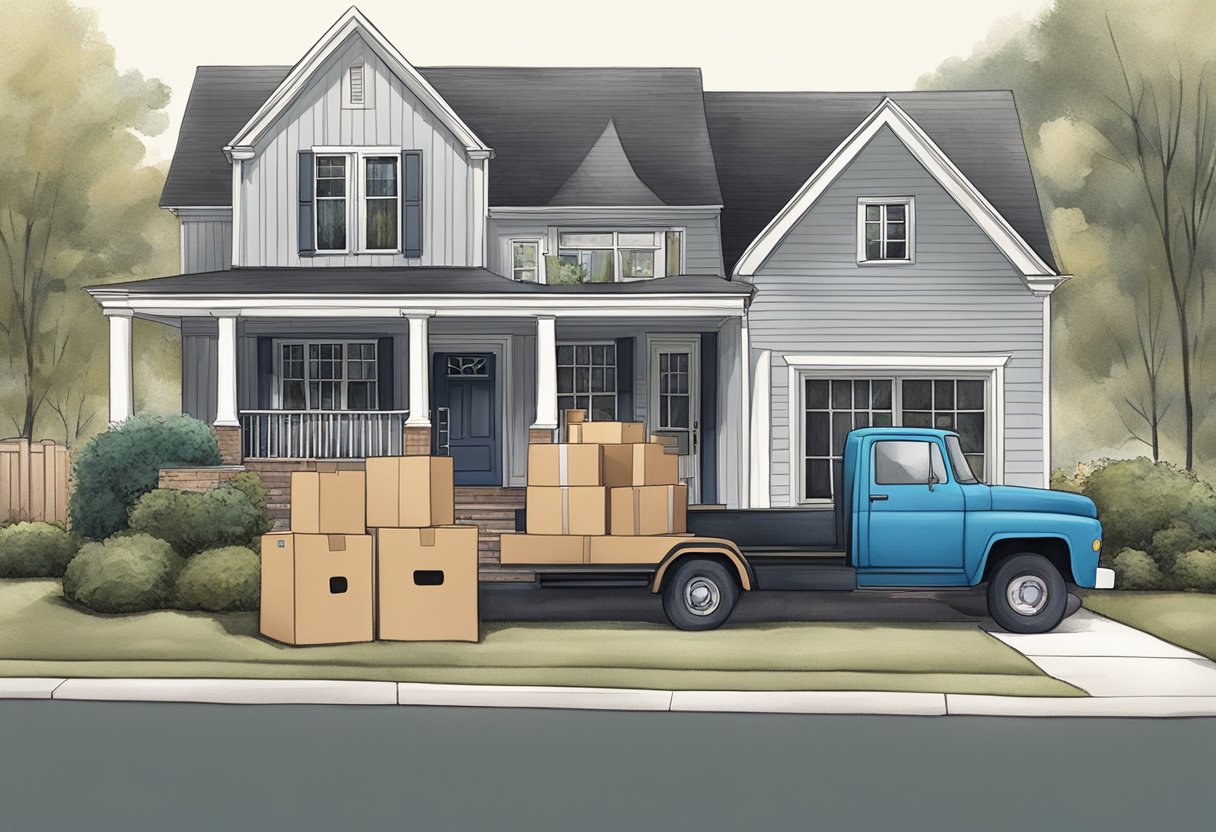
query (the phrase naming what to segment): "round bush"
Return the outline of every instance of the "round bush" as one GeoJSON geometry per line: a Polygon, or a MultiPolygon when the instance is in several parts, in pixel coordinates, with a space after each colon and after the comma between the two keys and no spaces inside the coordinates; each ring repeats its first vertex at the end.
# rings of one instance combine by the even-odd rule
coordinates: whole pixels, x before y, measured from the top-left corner
{"type": "Polygon", "coordinates": [[[1207,592],[1216,592],[1216,551],[1198,550],[1184,553],[1178,559],[1174,573],[1176,581],[1181,589],[1195,589],[1207,592]]]}
{"type": "Polygon", "coordinates": [[[1124,549],[1114,558],[1114,567],[1116,574],[1116,585],[1117,589],[1142,590],[1159,589],[1163,583],[1163,574],[1157,565],[1147,553],[1132,549],[1124,549]]]}
{"type": "Polygon", "coordinates": [[[103,539],[126,527],[130,508],[140,496],[156,487],[159,468],[186,465],[217,465],[221,463],[218,446],[209,428],[202,422],[186,416],[163,417],[142,413],[93,438],[75,456],[72,469],[73,491],[69,507],[72,527],[77,533],[92,539],[103,539]]]}
{"type": "Polygon", "coordinates": [[[247,544],[269,528],[269,521],[264,509],[259,511],[245,493],[235,488],[223,486],[204,492],[191,492],[157,488],[140,497],[131,510],[130,529],[166,541],[182,556],[189,556],[208,549],[247,544]]]}
{"type": "Polygon", "coordinates": [[[1104,529],[1104,536],[1110,552],[1125,549],[1147,550],[1152,547],[1153,534],[1168,527],[1179,517],[1202,537],[1207,534],[1205,527],[1211,521],[1216,532],[1216,494],[1208,483],[1199,481],[1191,474],[1164,462],[1154,463],[1146,458],[1108,462],[1094,469],[1084,481],[1084,494],[1095,501],[1104,529]]]}
{"type": "Polygon", "coordinates": [[[1203,548],[1203,542],[1193,529],[1185,522],[1176,520],[1167,527],[1153,534],[1149,553],[1161,569],[1166,572],[1172,571],[1179,557],[1186,552],[1203,548]]]}
{"type": "Polygon", "coordinates": [[[61,578],[67,566],[80,548],[81,541],[59,526],[42,522],[22,522],[0,529],[0,578],[61,578]]]}
{"type": "Polygon", "coordinates": [[[228,483],[229,487],[239,490],[248,497],[260,516],[258,525],[250,542],[254,544],[254,549],[258,549],[258,539],[263,535],[271,531],[273,526],[267,510],[269,498],[269,491],[261,477],[254,471],[243,471],[232,478],[228,483]]]}
{"type": "Polygon", "coordinates": [[[128,613],[164,608],[172,598],[176,578],[184,562],[166,542],[141,534],[135,534],[112,538],[103,542],[87,542],[67,567],[63,580],[64,598],[101,613],[128,613]]]}
{"type": "Polygon", "coordinates": [[[203,552],[189,559],[177,579],[174,604],[180,609],[218,612],[258,610],[260,594],[260,556],[244,546],[231,546],[203,552]]]}

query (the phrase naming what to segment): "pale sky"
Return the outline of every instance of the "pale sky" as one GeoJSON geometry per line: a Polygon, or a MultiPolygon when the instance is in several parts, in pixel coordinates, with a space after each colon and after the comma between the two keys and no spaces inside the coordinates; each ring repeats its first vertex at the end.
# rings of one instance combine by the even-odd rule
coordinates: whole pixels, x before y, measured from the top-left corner
{"type": "MultiPolygon", "coordinates": [[[[1051,4],[1051,0],[811,0],[597,0],[361,0],[356,4],[415,65],[604,66],[694,66],[702,68],[707,90],[896,90],[912,88],[917,78],[951,56],[967,56],[995,24],[1017,14],[1031,20],[1051,4]]],[[[173,91],[168,131],[148,140],[150,162],[169,159],[197,64],[294,64],[349,5],[349,0],[76,0],[98,12],[100,27],[116,51],[120,69],[133,68],[167,83],[173,91]]]]}

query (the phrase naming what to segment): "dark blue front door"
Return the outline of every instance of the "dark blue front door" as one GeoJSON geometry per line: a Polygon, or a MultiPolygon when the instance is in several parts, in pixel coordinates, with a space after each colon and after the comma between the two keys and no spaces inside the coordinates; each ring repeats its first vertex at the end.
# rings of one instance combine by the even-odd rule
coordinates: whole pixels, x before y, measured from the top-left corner
{"type": "Polygon", "coordinates": [[[501,485],[501,429],[495,389],[495,355],[488,353],[440,353],[435,355],[433,368],[434,430],[433,450],[436,455],[449,455],[454,458],[455,483],[459,485],[501,485]]]}

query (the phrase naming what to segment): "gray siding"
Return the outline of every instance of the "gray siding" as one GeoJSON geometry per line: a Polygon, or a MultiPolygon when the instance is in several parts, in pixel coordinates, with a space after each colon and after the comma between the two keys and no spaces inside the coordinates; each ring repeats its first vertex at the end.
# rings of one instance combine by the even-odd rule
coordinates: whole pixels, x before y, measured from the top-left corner
{"type": "Polygon", "coordinates": [[[230,214],[227,218],[216,216],[195,219],[183,217],[181,221],[182,270],[183,274],[223,270],[231,267],[232,255],[232,222],[230,214]]]}
{"type": "MultiPolygon", "coordinates": [[[[473,257],[471,164],[456,137],[421,103],[358,36],[354,35],[319,69],[312,84],[282,116],[270,134],[257,145],[255,158],[244,163],[242,186],[242,264],[249,266],[333,266],[472,265],[473,257]],[[298,151],[316,146],[390,146],[423,152],[423,256],[419,259],[393,254],[319,256],[299,258],[296,221],[298,151]],[[342,108],[342,74],[358,56],[366,63],[366,83],[371,90],[375,106],[366,110],[342,108]]],[[[352,228],[347,241],[356,243],[352,228]]]]}
{"type": "Polygon", "coordinates": [[[181,333],[182,353],[181,396],[183,412],[208,424],[214,423],[217,410],[216,392],[217,386],[217,371],[218,326],[214,320],[202,318],[183,318],[181,333]]]}
{"type": "Polygon", "coordinates": [[[752,348],[772,350],[771,498],[774,506],[793,502],[787,387],[790,373],[785,354],[1012,355],[1005,372],[1005,481],[1012,484],[1042,485],[1044,462],[1042,426],[1042,300],[1033,296],[1014,267],[891,132],[884,130],[870,143],[786,237],[754,277],[759,292],[749,312],[752,348]],[[857,198],[908,195],[915,197],[915,264],[860,267],[856,261],[857,198]]]}
{"type": "Polygon", "coordinates": [[[489,250],[487,255],[489,268],[497,273],[509,276],[510,266],[509,240],[517,238],[540,238],[545,240],[550,254],[556,254],[558,228],[592,228],[607,230],[635,229],[639,230],[685,228],[685,273],[724,276],[718,216],[689,218],[674,212],[668,217],[638,222],[625,222],[591,209],[582,209],[528,219],[491,219],[488,232],[489,250]]]}

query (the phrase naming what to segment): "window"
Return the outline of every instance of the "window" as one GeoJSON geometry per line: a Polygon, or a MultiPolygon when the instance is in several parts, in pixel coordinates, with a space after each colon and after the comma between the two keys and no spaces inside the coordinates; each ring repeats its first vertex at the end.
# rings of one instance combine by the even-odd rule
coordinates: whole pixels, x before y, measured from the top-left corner
{"type": "Polygon", "coordinates": [[[890,379],[808,379],[804,383],[803,480],[803,495],[808,500],[831,499],[837,485],[838,465],[842,463],[845,437],[853,429],[872,426],[889,426],[893,425],[892,384],[890,379]]]}
{"type": "Polygon", "coordinates": [[[538,241],[532,240],[512,240],[511,244],[512,268],[511,275],[514,280],[528,282],[539,282],[540,245],[538,241]]]}
{"type": "Polygon", "coordinates": [[[616,348],[614,343],[602,344],[562,344],[557,347],[557,384],[559,413],[571,409],[586,409],[588,421],[611,421],[617,419],[616,348]]]}
{"type": "Polygon", "coordinates": [[[985,409],[985,382],[981,380],[953,379],[906,379],[902,381],[901,412],[903,425],[956,431],[959,435],[961,447],[973,471],[980,477],[984,476],[986,424],[985,409]]]}
{"type": "Polygon", "coordinates": [[[279,344],[280,407],[285,410],[375,410],[378,405],[378,396],[376,342],[299,342],[279,344]]]}
{"type": "Polygon", "coordinates": [[[930,485],[930,472],[933,476],[932,483],[944,483],[948,479],[941,451],[935,442],[897,440],[876,442],[874,446],[874,482],[879,485],[930,485]]]}
{"type": "Polygon", "coordinates": [[[858,262],[912,262],[912,229],[913,199],[909,198],[863,199],[859,202],[858,262]]]}
{"type": "Polygon", "coordinates": [[[347,227],[347,156],[316,156],[316,246],[318,251],[345,251],[347,247],[346,231],[347,227]]]}
{"type": "Polygon", "coordinates": [[[399,212],[398,157],[390,156],[370,156],[364,158],[365,182],[364,195],[365,249],[371,251],[395,251],[398,247],[399,212]]]}
{"type": "Polygon", "coordinates": [[[556,284],[598,283],[645,279],[680,273],[682,269],[682,230],[638,232],[560,232],[558,236],[558,254],[550,259],[547,271],[548,282],[556,284]]]}

